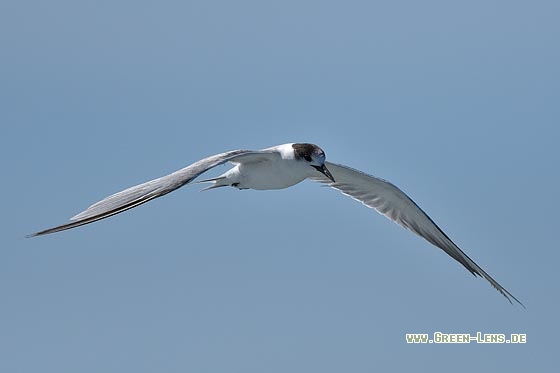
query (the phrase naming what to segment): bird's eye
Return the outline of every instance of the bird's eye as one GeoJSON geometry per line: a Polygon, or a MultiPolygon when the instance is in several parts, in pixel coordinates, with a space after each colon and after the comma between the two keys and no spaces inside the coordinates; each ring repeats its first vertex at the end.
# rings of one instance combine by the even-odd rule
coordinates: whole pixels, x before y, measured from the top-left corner
{"type": "Polygon", "coordinates": [[[311,162],[312,160],[311,156],[307,155],[305,155],[304,158],[306,161],[311,162]]]}

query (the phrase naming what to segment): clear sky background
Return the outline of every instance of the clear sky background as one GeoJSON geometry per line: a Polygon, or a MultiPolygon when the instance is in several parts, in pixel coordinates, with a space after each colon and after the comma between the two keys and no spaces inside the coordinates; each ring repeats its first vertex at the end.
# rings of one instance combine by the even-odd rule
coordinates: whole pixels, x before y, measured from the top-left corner
{"type": "Polygon", "coordinates": [[[560,85],[560,2],[556,1],[152,1],[5,1],[0,4],[0,100],[2,191],[0,270],[0,372],[366,372],[411,369],[464,372],[492,368],[510,372],[547,370],[555,363],[559,336],[558,225],[560,85]],[[262,192],[221,189],[200,194],[201,185],[192,185],[133,210],[95,224],[51,236],[24,239],[25,234],[59,224],[101,198],[132,185],[166,174],[208,155],[239,148],[257,149],[288,142],[314,142],[325,150],[328,160],[349,165],[392,181],[412,196],[462,249],[527,306],[511,305],[485,281],[475,278],[443,252],[341,194],[308,181],[287,190],[262,192]],[[405,333],[527,333],[525,345],[406,345],[405,333]]]}

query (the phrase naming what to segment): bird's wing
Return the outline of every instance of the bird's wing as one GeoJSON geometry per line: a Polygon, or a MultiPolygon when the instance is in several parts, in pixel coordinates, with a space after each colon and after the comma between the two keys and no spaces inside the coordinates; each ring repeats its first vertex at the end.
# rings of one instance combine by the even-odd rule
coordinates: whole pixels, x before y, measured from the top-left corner
{"type": "Polygon", "coordinates": [[[276,150],[272,149],[265,149],[258,152],[254,152],[242,155],[242,156],[235,157],[228,161],[235,165],[241,163],[245,164],[265,162],[276,161],[280,159],[281,157],[280,153],[276,150]]]}
{"type": "Polygon", "coordinates": [[[470,272],[474,275],[483,277],[495,288],[510,301],[514,300],[523,306],[524,305],[464,253],[434,222],[412,199],[392,183],[346,166],[329,162],[325,162],[326,167],[331,171],[336,183],[321,175],[312,178],[312,180],[324,183],[333,188],[375,210],[389,219],[420,236],[432,244],[441,249],[464,266],[470,272]]]}
{"type": "Polygon", "coordinates": [[[73,228],[100,220],[122,212],[135,207],[173,191],[189,183],[203,173],[212,168],[230,161],[241,161],[245,158],[249,161],[253,160],[255,156],[261,157],[270,157],[275,156],[273,152],[266,150],[261,151],[239,150],[235,150],[211,156],[198,161],[184,168],[165,176],[134,186],[107,197],[89,207],[84,211],[72,217],[70,223],[65,224],[31,234],[26,237],[31,237],[53,233],[73,228]]]}

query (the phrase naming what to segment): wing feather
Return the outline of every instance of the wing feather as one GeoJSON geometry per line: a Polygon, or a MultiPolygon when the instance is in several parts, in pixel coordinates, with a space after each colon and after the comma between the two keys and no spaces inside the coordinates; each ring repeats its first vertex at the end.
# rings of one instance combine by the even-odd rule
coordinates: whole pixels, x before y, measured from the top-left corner
{"type": "Polygon", "coordinates": [[[107,197],[95,203],[82,212],[72,217],[70,223],[65,224],[34,233],[26,237],[31,237],[58,232],[94,222],[122,212],[135,207],[171,192],[189,183],[197,177],[212,168],[230,161],[240,160],[247,156],[250,160],[254,155],[271,155],[270,151],[235,150],[211,156],[198,161],[184,168],[165,176],[131,187],[107,197]]]}
{"type": "Polygon", "coordinates": [[[464,253],[435,223],[416,203],[401,190],[390,182],[343,165],[325,162],[326,166],[332,174],[336,183],[321,175],[311,179],[325,184],[360,202],[366,206],[374,209],[389,219],[423,238],[435,246],[441,249],[465,267],[471,274],[485,278],[491,285],[507,298],[510,303],[514,300],[522,306],[524,305],[464,253]]]}

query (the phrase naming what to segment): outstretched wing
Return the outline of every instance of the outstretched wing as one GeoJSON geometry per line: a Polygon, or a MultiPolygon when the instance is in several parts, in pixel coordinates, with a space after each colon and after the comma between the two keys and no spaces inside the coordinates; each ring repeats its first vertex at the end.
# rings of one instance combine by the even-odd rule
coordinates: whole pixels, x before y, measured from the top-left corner
{"type": "Polygon", "coordinates": [[[241,160],[244,158],[251,158],[255,156],[270,155],[271,151],[261,151],[235,150],[211,156],[198,161],[184,168],[170,174],[132,187],[112,195],[92,205],[84,211],[71,218],[69,223],[34,233],[26,237],[31,237],[58,232],[94,222],[122,212],[135,207],[173,191],[189,183],[203,173],[212,168],[230,161],[241,160]]]}
{"type": "Polygon", "coordinates": [[[327,184],[331,187],[375,210],[389,219],[420,236],[432,244],[441,249],[464,266],[470,272],[474,275],[483,277],[496,289],[510,301],[513,299],[522,306],[524,305],[503,287],[463,252],[434,222],[415,202],[396,186],[387,181],[343,165],[325,162],[326,167],[331,171],[336,183],[321,175],[312,178],[313,180],[327,184]]]}

